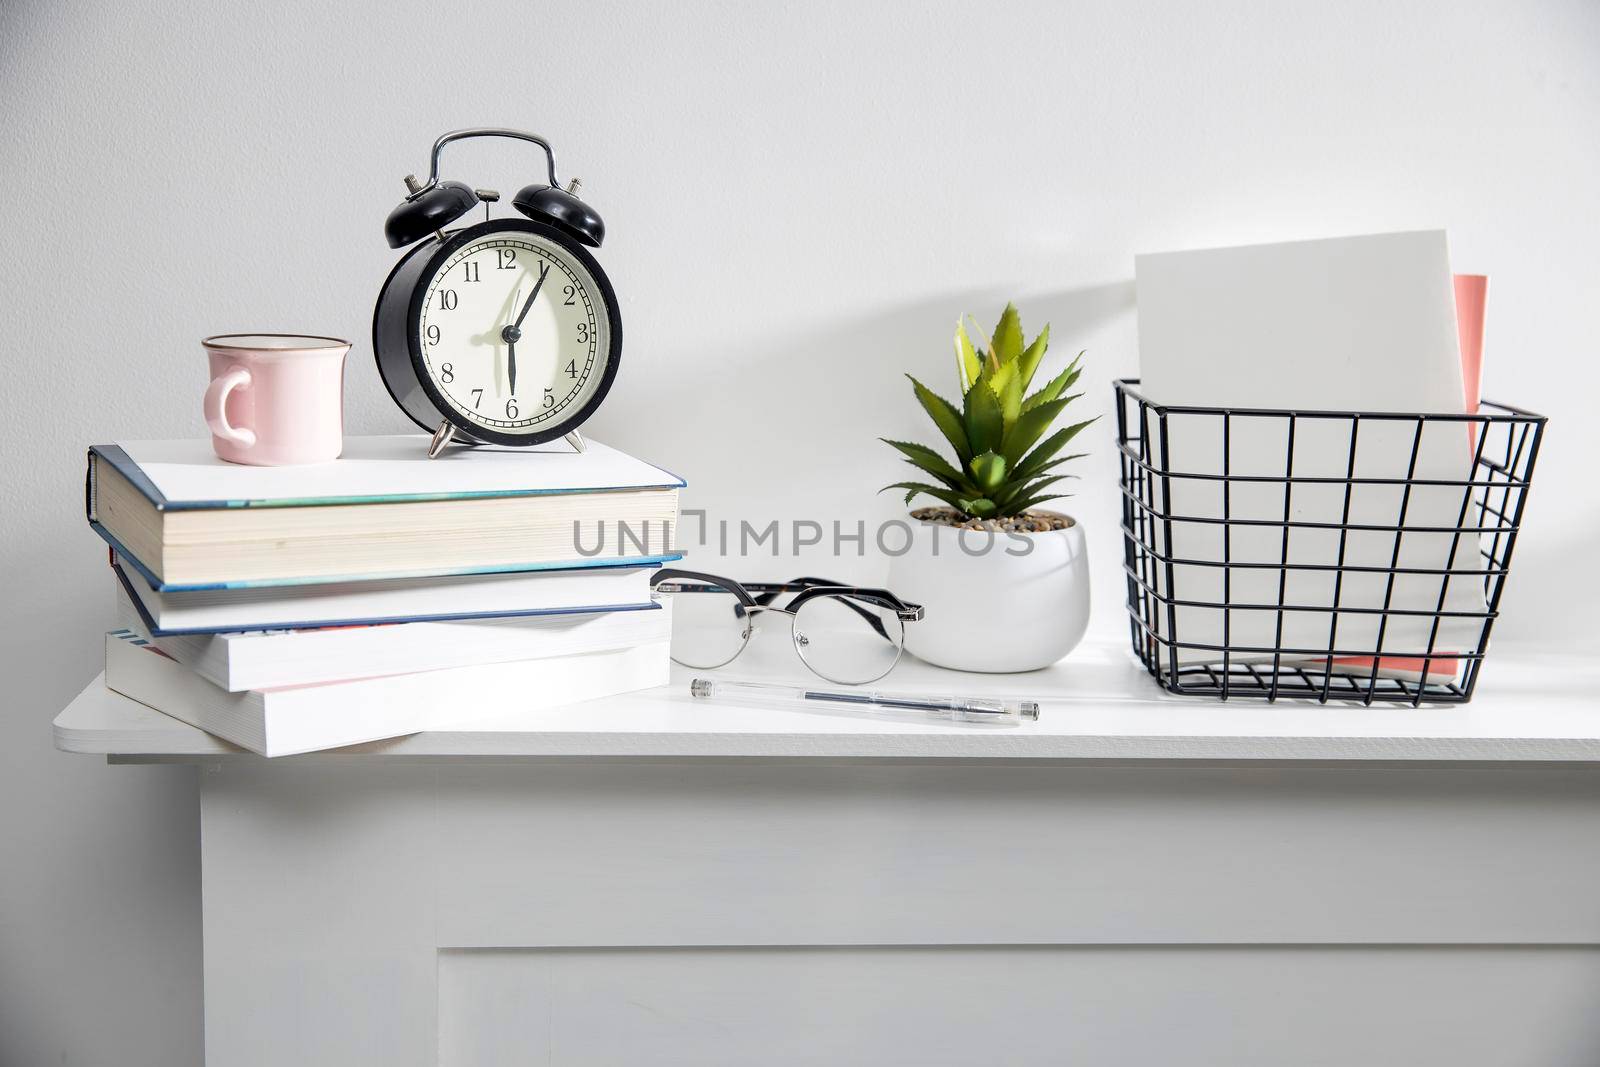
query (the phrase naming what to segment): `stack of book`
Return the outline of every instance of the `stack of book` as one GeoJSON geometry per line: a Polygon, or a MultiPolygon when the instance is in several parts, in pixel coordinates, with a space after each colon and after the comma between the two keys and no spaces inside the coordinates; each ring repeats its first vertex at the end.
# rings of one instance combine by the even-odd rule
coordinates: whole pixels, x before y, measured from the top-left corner
{"type": "Polygon", "coordinates": [[[89,450],[85,502],[90,525],[107,541],[121,608],[120,628],[105,635],[107,687],[265,756],[312,751],[456,725],[513,709],[533,710],[666,684],[671,611],[651,599],[651,571],[678,556],[672,549],[681,478],[593,441],[586,450],[462,450],[428,461],[423,438],[349,437],[340,461],[307,467],[248,467],[217,460],[206,441],[128,442],[89,450]]]}

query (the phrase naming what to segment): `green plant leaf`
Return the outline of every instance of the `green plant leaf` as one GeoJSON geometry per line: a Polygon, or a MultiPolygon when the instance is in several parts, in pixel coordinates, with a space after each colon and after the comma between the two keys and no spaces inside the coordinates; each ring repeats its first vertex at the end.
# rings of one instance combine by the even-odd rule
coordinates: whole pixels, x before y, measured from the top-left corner
{"type": "Polygon", "coordinates": [[[893,489],[906,489],[904,503],[908,505],[918,494],[926,494],[952,507],[961,509],[960,495],[950,490],[924,483],[914,482],[896,482],[884,487],[879,492],[884,492],[893,489]]]}
{"type": "Polygon", "coordinates": [[[980,518],[990,517],[995,514],[996,510],[995,504],[987,498],[960,500],[956,506],[965,513],[980,518]]]}
{"type": "Polygon", "coordinates": [[[1018,502],[1044,499],[1053,494],[1041,494],[1044,489],[1050,485],[1077,476],[1068,474],[1058,474],[1030,481],[1020,480],[1013,482],[1011,487],[1005,494],[993,497],[1002,515],[1014,515],[1025,509],[1029,505],[1017,506],[1018,502]]]}
{"type": "Polygon", "coordinates": [[[999,449],[1003,436],[1003,419],[999,401],[985,374],[981,376],[965,397],[964,425],[970,452],[962,461],[970,462],[971,456],[999,449]]]}
{"type": "Polygon", "coordinates": [[[997,360],[1003,366],[1015,362],[1022,353],[1024,345],[1019,313],[1013,303],[1008,303],[995,329],[992,344],[992,349],[997,360]]]}
{"type": "Polygon", "coordinates": [[[1040,444],[1030,453],[1015,465],[1016,477],[1029,477],[1039,472],[1050,458],[1085,428],[1098,420],[1099,416],[1095,418],[1071,425],[1057,431],[1040,444]]]}
{"type": "Polygon", "coordinates": [[[1036,467],[1031,467],[1021,464],[1011,473],[1013,481],[1024,480],[1037,476],[1063,464],[1077,459],[1084,458],[1088,454],[1072,454],[1051,459],[1036,467]]]}
{"type": "Polygon", "coordinates": [[[952,446],[962,464],[969,461],[973,453],[963,423],[962,413],[950,402],[929,389],[912,376],[906,375],[912,383],[917,399],[952,446]]]}
{"type": "Polygon", "coordinates": [[[1081,351],[1078,357],[1059,375],[1036,392],[1028,396],[1023,405],[1023,411],[1030,410],[1040,404],[1057,399],[1064,391],[1073,385],[1081,374],[1079,363],[1083,354],[1081,351]]]}
{"type": "Polygon", "coordinates": [[[1022,353],[1017,363],[1020,388],[1024,392],[1031,383],[1039,365],[1048,348],[1050,328],[1048,323],[1039,335],[1022,353]]]}
{"type": "Polygon", "coordinates": [[[1008,515],[1019,515],[1045,501],[1070,497],[1073,494],[1061,493],[1045,493],[1035,497],[1026,499],[1015,504],[1008,510],[1008,515]]]}
{"type": "Polygon", "coordinates": [[[1010,374],[998,394],[1002,414],[1003,436],[1009,432],[1021,413],[1024,384],[1019,374],[1010,374]]]}
{"type": "Polygon", "coordinates": [[[969,466],[976,480],[977,487],[987,494],[991,493],[1006,482],[1006,464],[1003,457],[991,450],[974,457],[969,466]]]}
{"type": "Polygon", "coordinates": [[[1001,396],[1011,381],[1016,380],[1016,362],[1001,364],[990,372],[987,379],[992,390],[996,393],[997,397],[1001,396]]]}
{"type": "Polygon", "coordinates": [[[981,373],[982,364],[972,341],[968,334],[963,319],[958,319],[955,336],[955,347],[960,381],[964,394],[981,373]]]}
{"type": "Polygon", "coordinates": [[[954,488],[962,488],[969,492],[974,488],[974,484],[937,452],[927,446],[912,442],[904,442],[881,438],[879,439],[899,451],[909,462],[954,488]]]}
{"type": "Polygon", "coordinates": [[[1001,397],[1007,382],[1014,377],[1014,364],[1001,365],[995,370],[987,373],[985,379],[991,390],[997,398],[1001,397]]]}
{"type": "Polygon", "coordinates": [[[988,335],[983,332],[976,319],[968,313],[964,317],[963,321],[968,324],[968,336],[972,341],[981,360],[985,357],[992,347],[991,341],[988,335]]]}
{"type": "MultiPolygon", "coordinates": [[[[990,380],[991,372],[987,362],[983,362],[980,367],[980,371],[970,388],[963,393],[961,400],[961,408],[964,430],[971,415],[971,410],[976,396],[976,392],[980,386],[987,386],[990,380]]],[[[974,448],[973,452],[982,451],[974,448]]]]}
{"type": "Polygon", "coordinates": [[[1038,406],[1020,415],[1006,437],[1002,451],[1010,465],[1015,466],[1048,428],[1070,401],[1063,399],[1058,399],[1038,406]]]}
{"type": "Polygon", "coordinates": [[[952,477],[939,470],[931,468],[916,460],[909,459],[903,461],[914,467],[921,472],[937,479],[953,491],[972,493],[976,487],[970,479],[959,477],[952,477]]]}

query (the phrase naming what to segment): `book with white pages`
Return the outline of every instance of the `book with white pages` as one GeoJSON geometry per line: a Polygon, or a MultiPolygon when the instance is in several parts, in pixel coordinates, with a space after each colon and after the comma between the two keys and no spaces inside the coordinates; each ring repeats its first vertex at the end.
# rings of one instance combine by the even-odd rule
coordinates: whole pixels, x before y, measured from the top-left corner
{"type": "Polygon", "coordinates": [[[157,591],[138,570],[113,553],[112,566],[118,582],[145,627],[153,636],[364,625],[382,623],[544,616],[630,610],[649,612],[659,610],[648,585],[655,567],[611,566],[538,571],[224,589],[157,591]]]}
{"type": "Polygon", "coordinates": [[[577,454],[564,442],[529,448],[474,447],[429,460],[425,436],[346,436],[343,456],[333,462],[296,466],[248,466],[219,460],[207,440],[127,441],[91,447],[87,458],[85,503],[88,522],[154,589],[169,591],[556,569],[607,564],[644,565],[679,558],[672,539],[681,477],[592,440],[577,454]]]}
{"type": "MultiPolygon", "coordinates": [[[[1420,483],[1470,481],[1472,439],[1461,422],[1361,419],[1352,462],[1350,420],[1295,419],[1291,472],[1288,418],[1234,413],[1228,420],[1226,468],[1222,417],[1171,412],[1163,442],[1158,419],[1150,422],[1152,456],[1167,453],[1171,472],[1211,477],[1170,479],[1170,501],[1155,479],[1153,506],[1174,516],[1169,544],[1160,521],[1154,524],[1157,550],[1175,560],[1169,587],[1164,567],[1154,568],[1158,592],[1177,601],[1174,618],[1178,643],[1236,648],[1363,649],[1411,657],[1430,646],[1442,655],[1476,647],[1485,605],[1477,538],[1444,532],[1463,525],[1468,488],[1420,483]],[[1287,504],[1293,527],[1285,540],[1286,474],[1296,478],[1287,504]],[[1182,562],[1231,560],[1225,593],[1224,567],[1182,562]],[[1465,573],[1389,573],[1391,568],[1465,573]],[[1226,502],[1218,474],[1231,474],[1226,502]],[[1342,484],[1350,476],[1382,483],[1342,484]],[[1224,513],[1231,519],[1224,557],[1224,513]],[[1277,612],[1279,602],[1307,609],[1277,612]],[[1407,531],[1396,543],[1402,513],[1407,531]]],[[[1141,392],[1156,404],[1188,407],[1461,414],[1465,410],[1451,271],[1444,232],[1430,231],[1144,255],[1136,258],[1141,392]]],[[[1221,654],[1208,648],[1178,648],[1179,664],[1216,662],[1221,654]]]]}
{"type": "Polygon", "coordinates": [[[119,590],[119,621],[125,632],[149,640],[160,650],[219,687],[232,692],[303,685],[623,649],[671,640],[671,603],[663,601],[659,610],[627,611],[327,627],[152,636],[125,590],[119,590]]]}
{"type": "Polygon", "coordinates": [[[109,689],[258,754],[269,757],[317,751],[465,724],[477,719],[519,710],[536,715],[540,710],[660,686],[669,681],[669,642],[654,642],[619,650],[458,668],[326,684],[239,692],[222,690],[134,634],[107,633],[105,683],[109,689]]]}

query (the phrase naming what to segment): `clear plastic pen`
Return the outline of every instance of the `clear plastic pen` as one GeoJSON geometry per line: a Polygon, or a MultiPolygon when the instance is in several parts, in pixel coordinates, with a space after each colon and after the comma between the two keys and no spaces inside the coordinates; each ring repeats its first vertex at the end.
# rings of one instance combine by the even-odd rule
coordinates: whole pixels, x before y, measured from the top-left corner
{"type": "Polygon", "coordinates": [[[742,703],[854,710],[870,714],[886,714],[896,717],[916,717],[964,723],[1012,724],[1039,719],[1039,703],[1027,700],[911,694],[895,694],[868,690],[823,688],[697,678],[691,682],[690,690],[693,697],[742,703]]]}

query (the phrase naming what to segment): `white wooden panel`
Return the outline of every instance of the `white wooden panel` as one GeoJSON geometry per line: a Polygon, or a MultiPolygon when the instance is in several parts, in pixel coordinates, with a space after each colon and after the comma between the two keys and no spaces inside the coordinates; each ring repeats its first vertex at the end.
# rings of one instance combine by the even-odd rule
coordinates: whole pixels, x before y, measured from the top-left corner
{"type": "Polygon", "coordinates": [[[440,768],[439,772],[440,864],[452,874],[440,884],[439,944],[462,947],[589,945],[1304,942],[1600,942],[1600,775],[1592,771],[1305,767],[1234,769],[1003,766],[819,765],[634,765],[440,768]]]}
{"type": "Polygon", "coordinates": [[[1423,1063],[1464,1067],[1590,1067],[1600,1059],[1600,1023],[1592,1008],[1600,980],[1600,951],[1587,949],[1312,948],[941,948],[580,950],[447,952],[440,956],[440,1067],[502,1067],[507,1064],[548,1064],[562,1067],[843,1065],[965,1067],[971,1064],[1228,1067],[1413,1067],[1423,1063]]]}
{"type": "MultiPolygon", "coordinates": [[[[231,762],[202,774],[207,1056],[213,1067],[278,1064],[407,1067],[435,1062],[440,949],[607,948],[642,956],[638,947],[1374,943],[1599,943],[1600,777],[1594,770],[1289,767],[1238,769],[791,763],[587,764],[262,763],[231,762]]],[[[1454,965],[1469,973],[1441,988],[1500,981],[1475,954],[1412,976],[1430,1013],[1456,1002],[1428,986],[1454,965]]],[[[1133,1013],[1147,978],[1125,976],[1108,985],[1133,1013]]],[[[931,969],[959,988],[965,975],[955,956],[931,969]]],[[[1569,1037],[1594,1013],[1563,1002],[1569,1037]]],[[[1528,1011],[1544,995],[1500,990],[1528,1011]]],[[[1582,978],[1572,987],[1592,1001],[1600,982],[1582,978]]],[[[1023,972],[984,984],[1027,985],[1023,972]]],[[[888,954],[866,952],[867,975],[888,954]]],[[[896,1026],[923,1026],[912,1009],[896,1026]]],[[[1235,1005],[1236,1024],[1256,1023],[1235,1005]]]]}
{"type": "Polygon", "coordinates": [[[432,1064],[435,1041],[435,942],[431,923],[434,831],[428,775],[415,768],[392,775],[373,767],[356,776],[319,775],[304,768],[269,766],[237,775],[226,769],[202,773],[202,876],[204,903],[206,1058],[210,1067],[256,1067],[379,1064],[389,1067],[432,1064]]]}

